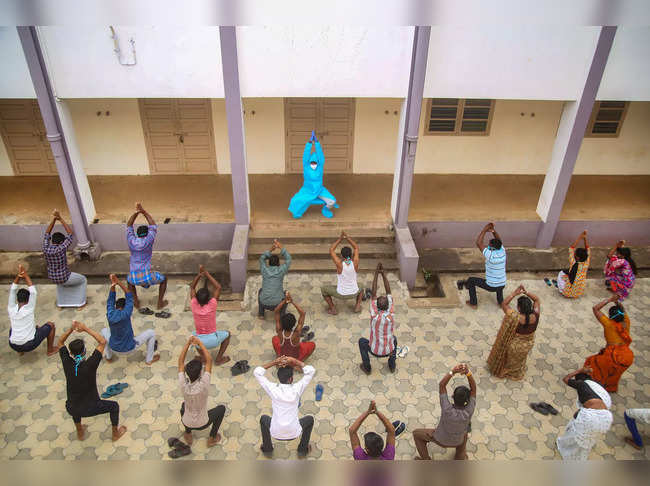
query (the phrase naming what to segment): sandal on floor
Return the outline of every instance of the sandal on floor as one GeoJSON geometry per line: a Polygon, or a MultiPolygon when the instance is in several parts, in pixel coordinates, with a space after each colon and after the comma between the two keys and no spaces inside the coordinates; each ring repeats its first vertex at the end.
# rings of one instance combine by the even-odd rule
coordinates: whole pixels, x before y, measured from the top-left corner
{"type": "Polygon", "coordinates": [[[535,411],[543,415],[549,415],[549,411],[543,406],[539,403],[529,403],[530,407],[535,411]]]}
{"type": "Polygon", "coordinates": [[[302,341],[305,342],[311,341],[315,337],[315,333],[313,332],[309,332],[303,339],[302,341]]]}
{"type": "Polygon", "coordinates": [[[546,286],[552,287],[553,285],[550,279],[548,278],[544,278],[544,282],[548,285],[546,286]]]}
{"type": "Polygon", "coordinates": [[[164,319],[171,317],[171,313],[167,310],[162,310],[162,311],[155,313],[155,317],[162,318],[166,318],[164,319]]]}
{"type": "Polygon", "coordinates": [[[129,386],[127,383],[115,383],[117,384],[110,385],[106,388],[106,392],[102,393],[101,398],[109,398],[117,395],[121,393],[125,389],[129,386]]]}
{"type": "Polygon", "coordinates": [[[154,313],[154,311],[147,307],[143,307],[143,308],[138,309],[139,313],[145,315],[153,315],[154,313]]]}
{"type": "Polygon", "coordinates": [[[186,444],[177,438],[173,437],[170,437],[167,442],[169,447],[175,449],[191,449],[189,445],[186,444]]]}
{"type": "Polygon", "coordinates": [[[406,428],[406,424],[404,422],[400,421],[393,421],[392,424],[395,430],[395,437],[399,436],[400,434],[404,432],[406,428]]]}
{"type": "Polygon", "coordinates": [[[300,336],[303,337],[307,334],[310,329],[310,327],[308,326],[303,326],[303,328],[301,330],[300,336]]]}
{"type": "Polygon", "coordinates": [[[545,408],[550,414],[554,415],[558,415],[558,410],[548,403],[544,402],[540,402],[539,404],[540,406],[545,408]]]}
{"type": "Polygon", "coordinates": [[[555,287],[558,288],[558,284],[557,280],[553,279],[552,282],[555,287]]]}
{"type": "Polygon", "coordinates": [[[247,362],[241,361],[237,361],[231,368],[231,372],[232,376],[238,376],[238,375],[246,373],[250,368],[250,367],[247,362]]]}
{"type": "Polygon", "coordinates": [[[404,346],[399,348],[396,354],[398,358],[405,358],[407,355],[409,351],[409,347],[408,346],[404,346]]]}
{"type": "Polygon", "coordinates": [[[186,456],[190,454],[191,454],[191,449],[192,448],[189,447],[185,448],[179,448],[181,449],[176,448],[168,452],[168,456],[173,459],[174,459],[186,456]]]}
{"type": "Polygon", "coordinates": [[[315,400],[317,401],[321,401],[324,390],[324,388],[322,384],[317,384],[315,390],[315,400]]]}

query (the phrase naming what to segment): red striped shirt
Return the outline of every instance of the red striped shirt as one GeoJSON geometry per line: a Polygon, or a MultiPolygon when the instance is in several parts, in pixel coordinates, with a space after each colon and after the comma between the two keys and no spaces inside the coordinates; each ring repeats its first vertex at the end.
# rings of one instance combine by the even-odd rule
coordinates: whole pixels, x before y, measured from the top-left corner
{"type": "Polygon", "coordinates": [[[370,348],[372,353],[379,356],[384,356],[392,353],[394,349],[394,341],[393,337],[394,327],[394,306],[392,297],[389,293],[387,296],[388,302],[388,310],[384,311],[378,309],[376,299],[372,300],[370,304],[370,314],[371,318],[370,335],[370,348]]]}

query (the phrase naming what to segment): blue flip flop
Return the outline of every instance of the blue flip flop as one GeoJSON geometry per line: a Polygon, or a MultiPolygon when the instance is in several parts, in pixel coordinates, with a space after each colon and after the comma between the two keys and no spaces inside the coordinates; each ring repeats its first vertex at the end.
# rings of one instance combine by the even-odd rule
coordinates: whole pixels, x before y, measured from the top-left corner
{"type": "Polygon", "coordinates": [[[315,400],[317,401],[321,401],[324,390],[324,388],[322,384],[317,384],[315,391],[315,400]]]}
{"type": "Polygon", "coordinates": [[[106,392],[102,393],[101,398],[109,398],[117,395],[121,393],[125,389],[129,386],[127,383],[115,383],[117,384],[110,385],[106,388],[106,392]]]}

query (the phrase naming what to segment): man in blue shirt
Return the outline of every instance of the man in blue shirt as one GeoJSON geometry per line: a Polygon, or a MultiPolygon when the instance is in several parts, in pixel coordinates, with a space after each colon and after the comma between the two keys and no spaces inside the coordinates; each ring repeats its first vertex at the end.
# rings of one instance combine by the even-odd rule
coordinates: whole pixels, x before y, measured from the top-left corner
{"type": "Polygon", "coordinates": [[[500,305],[503,300],[503,292],[506,282],[506,252],[501,239],[496,231],[493,223],[487,223],[478,236],[476,241],[476,245],[482,253],[485,259],[485,279],[475,277],[471,277],[464,281],[462,280],[457,281],[457,285],[459,290],[467,288],[469,292],[469,300],[465,303],[469,306],[476,309],[477,305],[476,286],[491,292],[496,292],[497,301],[500,305]],[[484,241],[487,232],[491,232],[493,236],[486,248],[484,241]]]}
{"type": "Polygon", "coordinates": [[[134,337],[131,320],[134,304],[134,296],[118,278],[115,274],[110,274],[111,286],[107,303],[107,319],[110,327],[102,329],[102,334],[108,343],[104,351],[104,355],[107,362],[112,362],[114,353],[121,354],[129,354],[146,342],[146,364],[150,365],[160,359],[159,354],[154,354],[156,346],[155,331],[151,328],[134,337]],[[116,300],[116,286],[120,287],[125,293],[125,297],[116,300]]]}

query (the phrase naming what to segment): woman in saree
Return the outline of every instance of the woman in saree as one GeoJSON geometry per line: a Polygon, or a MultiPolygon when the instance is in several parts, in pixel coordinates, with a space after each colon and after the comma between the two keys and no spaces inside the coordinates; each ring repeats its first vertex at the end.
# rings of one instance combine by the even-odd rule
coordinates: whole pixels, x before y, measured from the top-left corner
{"type": "Polygon", "coordinates": [[[634,362],[634,355],[629,346],[632,341],[629,333],[630,329],[630,322],[629,317],[619,300],[619,296],[615,293],[613,296],[596,304],[593,308],[594,315],[603,326],[606,345],[599,353],[588,357],[584,362],[584,366],[593,369],[591,376],[609,392],[617,392],[618,384],[622,374],[634,362]],[[600,310],[609,303],[616,303],[608,310],[608,317],[600,310]]]}
{"type": "Polygon", "coordinates": [[[611,427],[613,420],[612,413],[608,410],[611,406],[611,398],[609,394],[599,383],[595,382],[591,375],[591,369],[584,367],[563,377],[564,383],[576,390],[578,394],[577,404],[578,410],[566,426],[564,434],[556,438],[556,444],[561,455],[564,460],[587,460],[590,452],[597,440],[605,434],[611,427]]]}
{"type": "Polygon", "coordinates": [[[635,282],[635,276],[637,272],[637,267],[632,257],[630,249],[624,246],[626,241],[620,240],[608,253],[607,260],[604,268],[605,282],[609,290],[615,293],[619,296],[621,301],[628,297],[629,293],[635,282]]]}
{"type": "Polygon", "coordinates": [[[540,313],[540,299],[535,295],[527,291],[521,284],[516,290],[501,303],[501,307],[505,315],[493,346],[487,361],[489,371],[496,377],[517,380],[523,379],[526,369],[526,362],[528,355],[534,344],[534,334],[538,324],[540,313]],[[517,295],[521,295],[517,301],[517,310],[512,309],[509,304],[517,295]]]}

